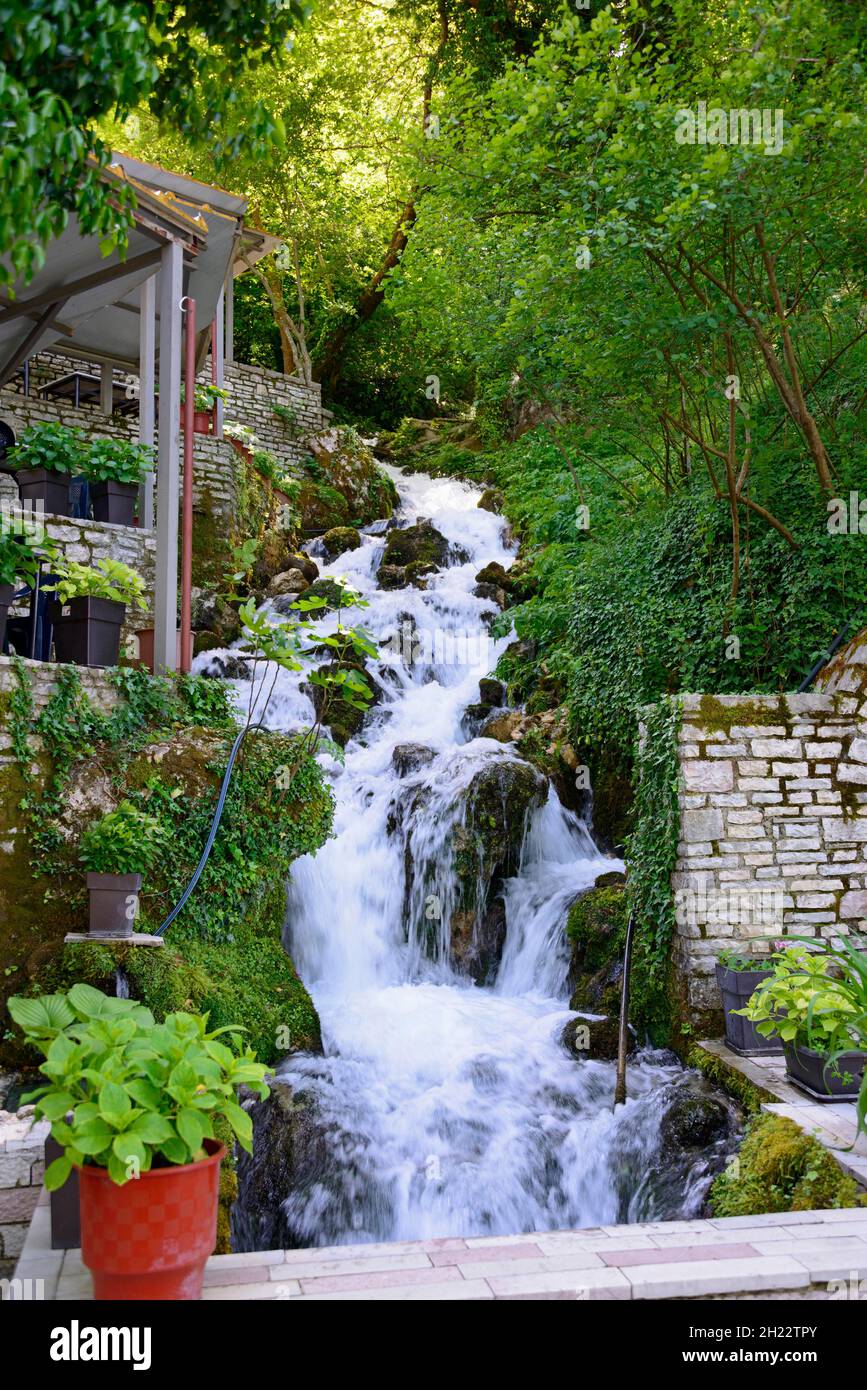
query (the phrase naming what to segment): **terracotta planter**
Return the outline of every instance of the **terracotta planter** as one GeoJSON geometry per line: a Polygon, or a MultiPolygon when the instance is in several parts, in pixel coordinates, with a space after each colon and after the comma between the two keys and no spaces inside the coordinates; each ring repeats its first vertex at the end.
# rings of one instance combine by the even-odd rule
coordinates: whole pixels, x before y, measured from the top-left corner
{"type": "Polygon", "coordinates": [[[87,873],[87,882],[90,898],[89,932],[116,937],[131,936],[135,929],[139,893],[141,886],[141,875],[137,873],[121,875],[102,873],[87,873]],[[135,909],[130,916],[131,907],[135,909]]]}
{"type": "Polygon", "coordinates": [[[745,1007],[750,997],[759,984],[774,972],[765,968],[748,971],[735,971],[717,962],[716,967],[716,976],[722,997],[726,1034],[726,1046],[739,1055],[746,1056],[770,1055],[781,1051],[781,1043],[778,1037],[765,1038],[757,1032],[755,1024],[750,1020],[731,1012],[745,1007]]]}
{"type": "Polygon", "coordinates": [[[0,584],[0,651],[2,651],[5,635],[6,624],[8,612],[15,594],[15,586],[11,584],[0,584]]]}
{"type": "Polygon", "coordinates": [[[154,1169],[120,1186],[112,1182],[105,1169],[87,1165],[79,1170],[81,1193],[81,1244],[83,1263],[92,1271],[95,1300],[194,1300],[201,1297],[205,1265],[216,1244],[220,1164],[226,1149],[215,1140],[203,1141],[209,1157],[192,1164],[154,1169]]]}
{"type": "MultiPolygon", "coordinates": [[[[146,670],[154,675],[154,645],[155,631],[152,627],[139,630],[136,634],[139,645],[139,660],[146,670]]],[[[181,633],[178,629],[176,640],[176,661],[177,669],[181,669],[182,661],[181,633]]],[[[189,660],[192,663],[194,646],[194,634],[190,633],[189,660]]]]}
{"type": "Polygon", "coordinates": [[[867,1053],[855,1050],[842,1054],[832,1066],[827,1065],[828,1055],[797,1043],[785,1043],[783,1049],[785,1054],[787,1075],[797,1087],[818,1101],[851,1101],[859,1095],[862,1074],[867,1060],[867,1053]],[[843,1078],[844,1073],[849,1073],[853,1079],[846,1083],[843,1078]]]}
{"type": "Polygon", "coordinates": [[[54,628],[55,657],[58,662],[101,668],[118,665],[121,630],[127,609],[123,603],[92,597],[73,598],[65,605],[54,599],[48,605],[49,618],[54,628]]]}
{"type": "Polygon", "coordinates": [[[42,468],[20,469],[15,473],[21,502],[42,503],[46,513],[63,516],[70,515],[69,495],[70,485],[70,478],[68,474],[42,468]]]}
{"type": "Polygon", "coordinates": [[[208,411],[194,411],[193,418],[193,424],[194,432],[205,434],[211,433],[212,421],[212,414],[208,411]]]}
{"type": "Polygon", "coordinates": [[[112,481],[90,483],[90,493],[94,521],[129,526],[134,526],[138,489],[137,485],[112,481]]]}

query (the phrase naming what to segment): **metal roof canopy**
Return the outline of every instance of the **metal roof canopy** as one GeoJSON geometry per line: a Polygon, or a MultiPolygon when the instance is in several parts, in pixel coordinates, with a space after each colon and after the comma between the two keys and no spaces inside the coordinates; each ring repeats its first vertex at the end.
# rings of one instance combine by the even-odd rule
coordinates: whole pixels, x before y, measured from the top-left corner
{"type": "MultiPolygon", "coordinates": [[[[0,385],[10,378],[28,356],[54,345],[67,355],[138,371],[140,356],[140,288],[158,270],[161,250],[168,240],[180,241],[184,252],[184,292],[196,299],[198,323],[207,325],[214,319],[225,281],[280,245],[279,239],[243,226],[247,199],[123,155],[115,155],[103,176],[108,184],[132,186],[137,204],[123,261],[116,251],[104,258],[97,236],[82,236],[77,218],[72,217],[64,232],[47,245],[45,264],[26,286],[19,276],[13,294],[0,295],[0,385]]],[[[201,348],[206,351],[207,339],[203,333],[201,348]]]]}

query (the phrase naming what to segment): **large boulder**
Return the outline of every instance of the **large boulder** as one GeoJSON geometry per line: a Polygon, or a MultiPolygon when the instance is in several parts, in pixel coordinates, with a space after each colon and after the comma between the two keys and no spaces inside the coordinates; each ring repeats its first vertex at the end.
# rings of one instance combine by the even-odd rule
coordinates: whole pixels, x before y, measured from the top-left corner
{"type": "MultiPolygon", "coordinates": [[[[616,1014],[597,1017],[579,1017],[571,1020],[566,1024],[561,1037],[562,1044],[568,1053],[577,1060],[611,1061],[617,1059],[619,1051],[619,1018],[616,1014]]],[[[635,1051],[636,1043],[634,1033],[630,1028],[627,1032],[627,1056],[635,1051]]]]}
{"type": "Polygon", "coordinates": [[[477,506],[481,509],[498,514],[502,513],[505,503],[505,498],[502,491],[493,487],[489,487],[483,492],[478,502],[477,506]]]}
{"type": "Polygon", "coordinates": [[[291,595],[296,596],[309,588],[309,582],[300,569],[292,568],[279,573],[273,577],[268,586],[266,593],[267,598],[273,598],[284,595],[291,595]]]}
{"type": "Polygon", "coordinates": [[[308,496],[306,512],[302,501],[303,525],[317,527],[328,510],[328,503],[342,514],[324,523],[324,529],[344,525],[349,521],[365,524],[391,515],[398,500],[396,489],[390,478],[378,467],[372,453],[354,430],[347,428],[333,428],[307,441],[317,468],[325,480],[318,486],[320,495],[318,507],[308,496]],[[326,488],[343,498],[342,508],[323,493],[326,488]],[[317,521],[308,522],[307,517],[315,511],[317,521]]]}
{"type": "Polygon", "coordinates": [[[620,1006],[622,967],[628,911],[623,885],[590,889],[579,897],[570,909],[567,925],[567,938],[572,948],[568,978],[571,992],[570,1007],[577,1011],[587,1011],[595,1014],[618,1015],[620,1006]]]}
{"type": "Polygon", "coordinates": [[[253,1154],[238,1150],[238,1194],[231,1216],[232,1250],[240,1252],[293,1248],[307,1243],[308,1234],[295,1228],[287,1209],[287,1199],[291,1193],[318,1181],[329,1169],[329,1152],[326,1129],[318,1119],[314,1100],[309,1092],[296,1092],[287,1082],[270,1081],[270,1095],[266,1100],[245,1102],[253,1123],[253,1154]]]}
{"type": "Polygon", "coordinates": [[[409,774],[422,768],[433,762],[436,756],[435,750],[422,744],[406,743],[395,746],[392,755],[392,765],[398,777],[403,778],[409,774]]]}
{"type": "Polygon", "coordinates": [[[414,525],[404,528],[396,528],[389,532],[377,578],[381,588],[394,590],[412,584],[418,587],[424,587],[424,577],[434,572],[451,558],[457,558],[455,550],[444,535],[435,528],[429,520],[422,518],[414,525]]]}

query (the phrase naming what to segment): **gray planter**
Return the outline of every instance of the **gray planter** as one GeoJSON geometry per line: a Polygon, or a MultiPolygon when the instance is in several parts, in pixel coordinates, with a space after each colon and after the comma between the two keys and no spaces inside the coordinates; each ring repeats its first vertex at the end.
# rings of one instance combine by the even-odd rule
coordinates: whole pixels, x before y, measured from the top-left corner
{"type": "Polygon", "coordinates": [[[783,1047],[788,1078],[801,1090],[817,1101],[851,1101],[859,1095],[862,1074],[867,1060],[867,1053],[855,1050],[842,1054],[832,1065],[828,1065],[828,1055],[797,1043],[785,1043],[783,1047]],[[844,1073],[849,1073],[853,1079],[847,1082],[843,1078],[844,1073]]]}
{"type": "Polygon", "coordinates": [[[759,969],[748,971],[735,971],[717,962],[716,967],[716,977],[721,992],[725,1019],[726,1047],[741,1056],[773,1055],[783,1051],[779,1038],[765,1038],[757,1032],[755,1024],[750,1020],[731,1012],[745,1007],[750,997],[759,984],[773,973],[770,969],[759,969]]]}
{"type": "Polygon", "coordinates": [[[90,912],[89,929],[91,934],[115,937],[128,937],[134,934],[141,880],[141,874],[118,875],[99,873],[87,873],[87,885],[90,896],[90,912]],[[129,915],[131,898],[135,898],[136,913],[129,915]]]}

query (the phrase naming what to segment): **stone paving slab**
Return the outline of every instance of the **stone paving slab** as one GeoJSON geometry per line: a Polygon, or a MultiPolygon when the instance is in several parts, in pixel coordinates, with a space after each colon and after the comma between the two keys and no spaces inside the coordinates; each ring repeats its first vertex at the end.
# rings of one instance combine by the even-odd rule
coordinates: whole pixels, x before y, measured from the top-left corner
{"type": "Polygon", "coordinates": [[[816,1102],[793,1086],[787,1078],[784,1059],[778,1054],[747,1058],[741,1057],[727,1048],[723,1040],[705,1040],[698,1043],[698,1047],[750,1081],[770,1098],[762,1103],[762,1110],[792,1119],[804,1132],[817,1139],[832,1152],[840,1167],[862,1185],[867,1187],[867,1136],[857,1134],[857,1115],[855,1102],[816,1102]]]}
{"type": "MultiPolygon", "coordinates": [[[[206,1268],[204,1300],[330,1301],[597,1300],[787,1297],[830,1298],[829,1281],[867,1277],[867,1207],[842,1210],[784,1213],[680,1222],[656,1222],[500,1237],[450,1238],[212,1256],[206,1268]]],[[[16,1273],[18,1279],[42,1279],[45,1298],[76,1301],[92,1297],[90,1277],[77,1250],[51,1252],[47,1194],[41,1194],[16,1273]]]]}

